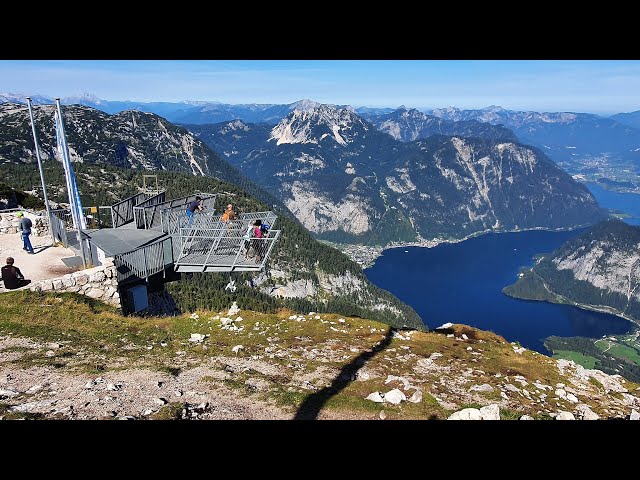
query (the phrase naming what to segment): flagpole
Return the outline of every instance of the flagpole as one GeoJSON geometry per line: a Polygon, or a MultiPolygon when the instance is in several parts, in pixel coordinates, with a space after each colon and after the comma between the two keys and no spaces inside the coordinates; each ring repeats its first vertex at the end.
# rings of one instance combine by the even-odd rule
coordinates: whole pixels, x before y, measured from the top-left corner
{"type": "Polygon", "coordinates": [[[71,212],[75,222],[77,230],[77,235],[84,268],[85,270],[87,266],[81,231],[82,223],[81,219],[82,211],[78,212],[78,205],[76,197],[75,186],[72,175],[72,168],[67,145],[61,108],[60,99],[55,98],[59,120],[60,132],[60,136],[62,140],[62,145],[63,161],[68,178],[68,184],[69,196],[71,203],[71,212]]]}
{"type": "Polygon", "coordinates": [[[34,141],[37,160],[43,190],[43,194],[46,211],[49,224],[49,230],[51,237],[52,241],[52,245],[56,244],[53,232],[50,208],[46,188],[39,145],[36,132],[35,125],[32,108],[31,99],[30,97],[26,97],[29,111],[34,141]]]}

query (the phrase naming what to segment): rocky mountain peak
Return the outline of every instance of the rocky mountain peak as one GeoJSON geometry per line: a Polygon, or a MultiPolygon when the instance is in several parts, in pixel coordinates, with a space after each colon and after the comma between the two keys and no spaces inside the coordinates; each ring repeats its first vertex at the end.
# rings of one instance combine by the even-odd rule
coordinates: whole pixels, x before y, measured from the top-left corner
{"type": "Polygon", "coordinates": [[[277,144],[313,143],[317,144],[323,141],[333,141],[340,145],[346,145],[352,142],[360,131],[370,129],[365,121],[351,110],[344,108],[338,108],[331,105],[320,104],[306,110],[294,110],[277,125],[272,129],[269,141],[275,140],[277,144]]]}
{"type": "Polygon", "coordinates": [[[321,105],[320,103],[310,99],[303,99],[298,101],[291,104],[290,108],[292,111],[295,110],[305,111],[310,110],[321,105]]]}

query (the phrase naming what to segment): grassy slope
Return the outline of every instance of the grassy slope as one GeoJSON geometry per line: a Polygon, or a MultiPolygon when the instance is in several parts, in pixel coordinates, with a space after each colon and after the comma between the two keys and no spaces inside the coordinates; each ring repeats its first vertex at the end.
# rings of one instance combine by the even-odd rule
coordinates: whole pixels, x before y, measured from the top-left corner
{"type": "MultiPolygon", "coordinates": [[[[290,312],[284,311],[275,314],[241,311],[242,320],[235,323],[246,328],[242,331],[223,330],[214,313],[199,311],[197,320],[186,315],[169,318],[141,318],[120,316],[112,307],[76,294],[37,293],[20,291],[0,295],[0,337],[28,337],[37,342],[60,342],[63,346],[52,356],[43,355],[47,347],[22,350],[21,357],[1,364],[3,368],[50,367],[59,373],[103,375],[132,368],[147,368],[175,375],[200,365],[216,364],[227,373],[223,380],[207,379],[214,388],[216,382],[258,402],[271,401],[292,413],[306,400],[339,377],[340,369],[385,338],[389,326],[371,320],[327,314],[320,319],[307,315],[304,321],[289,320],[290,312]],[[261,373],[250,368],[230,368],[236,361],[267,362],[274,373],[261,373]],[[267,383],[268,388],[255,393],[244,384],[249,377],[258,378],[267,383]],[[197,345],[187,342],[191,333],[210,334],[204,343],[197,345]],[[294,377],[309,374],[309,387],[303,387],[294,377]],[[236,357],[230,350],[240,343],[244,348],[236,357]]],[[[367,362],[364,368],[372,375],[365,381],[345,380],[345,388],[335,395],[329,395],[320,415],[334,418],[376,418],[383,408],[388,418],[444,418],[455,409],[474,404],[486,405],[500,400],[498,387],[512,376],[523,375],[530,384],[536,380],[548,385],[567,381],[548,357],[529,351],[519,354],[502,337],[457,324],[452,330],[458,338],[463,332],[470,338],[466,341],[435,333],[413,332],[410,339],[393,338],[386,347],[367,362]],[[423,402],[381,406],[364,398],[373,391],[386,392],[402,385],[395,381],[385,384],[386,375],[405,376],[424,391],[423,402]],[[417,363],[435,352],[442,354],[433,367],[420,371],[417,363]],[[470,385],[491,384],[496,390],[489,393],[469,393],[470,385]],[[452,404],[446,409],[436,397],[452,404]]],[[[541,418],[546,416],[533,396],[541,394],[529,385],[533,401],[508,391],[508,406],[501,409],[505,418],[513,418],[525,412],[541,418]]],[[[586,400],[597,412],[606,404],[611,409],[610,398],[603,394],[597,402],[586,400]]],[[[554,397],[552,409],[572,409],[572,405],[554,397]]],[[[29,401],[27,393],[10,400],[12,404],[29,401]]],[[[173,402],[159,416],[177,407],[173,402]]],[[[638,387],[628,381],[627,387],[631,390],[638,387]]]]}

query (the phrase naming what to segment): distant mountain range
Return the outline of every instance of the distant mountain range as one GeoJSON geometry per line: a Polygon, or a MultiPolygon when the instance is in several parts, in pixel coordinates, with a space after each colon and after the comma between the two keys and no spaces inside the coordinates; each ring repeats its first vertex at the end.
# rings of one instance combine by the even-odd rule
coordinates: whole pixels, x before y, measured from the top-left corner
{"type": "Polygon", "coordinates": [[[433,135],[456,135],[466,137],[473,137],[497,140],[514,141],[519,141],[512,131],[500,125],[495,125],[474,120],[453,121],[426,114],[415,109],[409,109],[402,107],[392,112],[384,114],[365,113],[360,115],[375,125],[380,131],[390,134],[394,139],[406,142],[427,138],[433,135]]]}
{"type": "MultiPolygon", "coordinates": [[[[289,104],[228,104],[217,102],[203,101],[157,102],[111,101],[101,99],[91,94],[85,94],[78,96],[61,98],[61,103],[68,105],[74,104],[91,107],[112,114],[127,110],[136,110],[160,115],[173,123],[194,124],[209,124],[238,119],[248,122],[257,123],[265,122],[276,124],[295,109],[303,110],[317,106],[320,104],[310,99],[305,99],[289,104]]],[[[0,104],[5,102],[18,103],[26,103],[26,96],[22,94],[8,93],[0,93],[0,104]]],[[[32,95],[33,104],[38,105],[54,104],[54,98],[38,95],[32,95]]],[[[386,108],[375,108],[361,107],[362,111],[373,114],[387,113],[394,109],[386,108]]],[[[346,105],[339,107],[359,110],[346,105]]]]}
{"type": "Polygon", "coordinates": [[[461,238],[479,231],[533,228],[538,227],[559,228],[591,223],[605,216],[588,190],[560,169],[539,150],[519,144],[508,130],[472,121],[440,121],[439,125],[449,133],[461,132],[465,135],[433,135],[424,140],[402,142],[383,132],[351,110],[321,105],[307,110],[295,110],[275,126],[234,121],[211,125],[191,125],[186,127],[215,150],[224,155],[245,174],[282,200],[304,226],[322,238],[346,242],[384,244],[393,241],[440,237],[461,238]]]}
{"type": "Polygon", "coordinates": [[[584,155],[596,156],[606,153],[624,158],[633,158],[640,161],[640,130],[618,122],[613,118],[605,118],[594,114],[561,112],[551,113],[525,112],[506,110],[500,107],[493,106],[478,110],[462,110],[452,107],[444,109],[434,109],[431,114],[437,117],[454,121],[475,120],[495,125],[501,125],[512,130],[521,142],[540,147],[556,161],[569,160],[573,157],[584,155]]]}
{"type": "Polygon", "coordinates": [[[636,128],[640,128],[640,110],[628,113],[621,113],[611,116],[610,118],[620,123],[636,128]]]}
{"type": "MultiPolygon", "coordinates": [[[[493,106],[475,110],[466,110],[450,107],[421,112],[415,109],[355,107],[343,105],[335,107],[352,110],[397,139],[407,141],[424,138],[433,133],[453,134],[445,124],[436,124],[435,118],[448,121],[476,121],[496,126],[500,125],[512,131],[521,142],[539,147],[553,159],[559,162],[583,158],[606,157],[640,162],[640,112],[622,113],[606,118],[594,114],[563,112],[548,113],[515,111],[493,106]],[[395,112],[406,112],[405,125],[397,121],[395,112]]],[[[267,123],[275,125],[295,109],[304,110],[320,105],[315,101],[306,99],[289,104],[229,104],[205,101],[159,102],[105,101],[89,94],[79,96],[63,98],[61,103],[86,105],[109,113],[117,113],[124,110],[138,110],[157,114],[174,123],[185,124],[211,124],[238,119],[248,123],[267,123]]],[[[0,94],[0,102],[24,102],[24,94],[0,94]]],[[[33,95],[34,104],[54,103],[52,98],[39,95],[33,95]]]]}

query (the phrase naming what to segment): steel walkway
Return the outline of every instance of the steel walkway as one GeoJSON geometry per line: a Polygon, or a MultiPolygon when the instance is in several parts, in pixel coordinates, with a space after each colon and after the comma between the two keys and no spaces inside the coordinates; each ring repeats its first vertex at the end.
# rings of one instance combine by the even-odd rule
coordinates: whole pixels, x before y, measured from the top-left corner
{"type": "MultiPolygon", "coordinates": [[[[194,214],[190,223],[186,213],[186,206],[195,199],[196,194],[164,202],[164,191],[154,196],[140,195],[131,197],[118,204],[114,219],[119,228],[147,229],[160,235],[155,241],[131,250],[114,255],[114,262],[117,267],[119,282],[136,281],[171,269],[180,273],[203,272],[257,272],[263,269],[281,232],[273,229],[278,217],[271,211],[242,213],[236,219],[225,223],[221,221],[221,215],[214,213],[215,194],[197,193],[202,197],[205,208],[203,212],[194,214]],[[248,229],[259,219],[272,227],[264,238],[249,238],[248,229]]],[[[99,235],[94,243],[100,248],[99,235]]]]}

